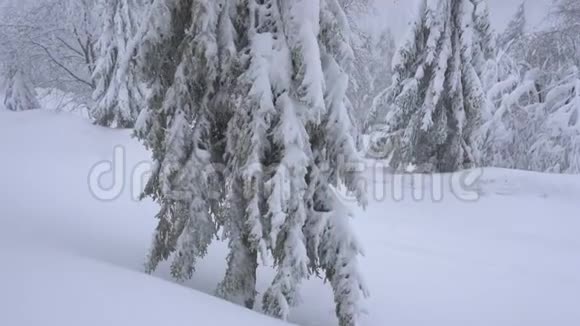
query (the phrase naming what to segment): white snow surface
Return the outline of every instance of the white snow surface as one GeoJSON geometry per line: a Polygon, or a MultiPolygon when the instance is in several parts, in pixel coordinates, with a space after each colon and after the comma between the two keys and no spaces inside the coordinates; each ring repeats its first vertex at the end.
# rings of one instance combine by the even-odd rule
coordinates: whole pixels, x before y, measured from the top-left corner
{"type": "MultiPolygon", "coordinates": [[[[225,272],[226,244],[216,240],[207,257],[201,261],[192,280],[182,284],[172,282],[166,264],[151,276],[141,273],[155,226],[155,203],[132,200],[129,172],[150,156],[128,131],[111,130],[93,126],[79,116],[64,112],[38,110],[22,112],[0,111],[0,281],[0,325],[18,326],[187,325],[280,325],[284,323],[210,296],[225,272]],[[92,196],[88,186],[89,172],[96,163],[111,159],[117,146],[125,149],[126,185],[118,198],[104,203],[92,196]]],[[[580,326],[580,176],[543,174],[496,169],[486,169],[474,188],[480,196],[476,201],[460,201],[445,187],[442,200],[412,200],[408,194],[402,201],[392,200],[393,177],[369,171],[370,198],[377,197],[386,189],[387,198],[376,199],[365,212],[355,207],[357,218],[352,222],[367,254],[360,264],[372,296],[364,302],[368,314],[362,317],[362,325],[377,326],[457,325],[510,326],[580,326]]],[[[312,279],[302,285],[302,303],[290,316],[290,321],[299,325],[318,326],[336,325],[330,287],[318,279],[312,279]]],[[[273,275],[269,267],[259,269],[259,292],[266,289],[273,275]]],[[[404,183],[406,193],[412,190],[408,183],[404,183]]]]}

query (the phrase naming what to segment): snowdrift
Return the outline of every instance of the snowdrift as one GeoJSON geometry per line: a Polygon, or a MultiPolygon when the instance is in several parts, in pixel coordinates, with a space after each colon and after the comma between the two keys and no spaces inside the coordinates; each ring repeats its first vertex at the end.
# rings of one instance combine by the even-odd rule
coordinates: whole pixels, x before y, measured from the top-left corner
{"type": "MultiPolygon", "coordinates": [[[[76,115],[43,110],[24,112],[0,112],[0,321],[0,325],[20,326],[55,325],[63,326],[142,325],[176,324],[185,325],[279,325],[283,323],[211,296],[224,273],[226,245],[216,240],[207,257],[200,263],[192,280],[182,284],[172,282],[166,265],[152,276],[141,273],[155,224],[156,206],[152,203],[135,201],[135,177],[149,161],[149,154],[125,131],[96,127],[76,115]],[[91,172],[109,162],[123,167],[119,172],[124,185],[112,200],[104,200],[89,186],[91,172]]],[[[433,200],[433,182],[416,185],[405,179],[401,182],[377,166],[368,171],[371,205],[366,211],[353,207],[357,216],[353,224],[366,250],[361,266],[371,291],[362,325],[375,326],[391,325],[402,326],[437,325],[454,326],[477,325],[511,326],[580,325],[580,177],[485,168],[468,190],[477,196],[471,200],[457,195],[452,187],[444,186],[433,200]],[[423,194],[423,198],[413,198],[413,191],[423,194]]],[[[319,278],[303,283],[302,304],[291,314],[290,321],[299,325],[336,326],[331,291],[319,278]]],[[[268,266],[259,270],[259,293],[266,288],[273,275],[268,266]]],[[[103,189],[115,177],[103,174],[103,189]]],[[[445,186],[453,175],[441,176],[445,186]]]]}

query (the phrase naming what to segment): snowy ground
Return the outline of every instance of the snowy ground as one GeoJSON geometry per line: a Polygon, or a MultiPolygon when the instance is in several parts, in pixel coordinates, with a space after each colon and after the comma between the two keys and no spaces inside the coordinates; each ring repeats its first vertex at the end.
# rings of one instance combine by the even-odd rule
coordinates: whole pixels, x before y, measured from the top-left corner
{"type": "MultiPolygon", "coordinates": [[[[190,282],[178,285],[171,281],[165,265],[152,277],[141,273],[154,226],[156,207],[150,202],[138,202],[132,199],[131,171],[148,160],[148,155],[127,131],[115,131],[93,126],[79,117],[64,113],[42,111],[14,113],[2,111],[0,117],[0,325],[37,326],[201,324],[230,325],[278,325],[282,323],[209,296],[223,275],[225,244],[216,242],[190,282]],[[124,148],[126,186],[114,201],[99,201],[89,190],[89,173],[96,164],[111,159],[117,146],[124,148]]],[[[461,201],[446,186],[440,201],[431,201],[429,187],[422,187],[427,198],[417,201],[410,196],[411,187],[406,184],[404,201],[396,201],[397,183],[391,176],[375,176],[371,194],[379,197],[364,213],[358,209],[354,224],[367,252],[361,264],[372,295],[365,303],[368,313],[363,319],[363,325],[376,326],[456,325],[509,326],[580,325],[580,176],[560,176],[486,168],[474,188],[480,197],[474,201],[461,201]]],[[[291,315],[291,321],[299,325],[328,326],[336,325],[330,289],[319,280],[310,280],[303,285],[303,304],[291,315]]],[[[268,268],[260,269],[259,291],[266,287],[272,275],[268,268]]]]}

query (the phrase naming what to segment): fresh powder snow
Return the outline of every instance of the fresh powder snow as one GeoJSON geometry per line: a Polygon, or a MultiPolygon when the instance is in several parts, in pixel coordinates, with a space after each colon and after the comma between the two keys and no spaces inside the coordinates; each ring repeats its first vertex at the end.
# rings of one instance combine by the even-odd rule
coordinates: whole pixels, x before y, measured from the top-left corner
{"type": "MultiPolygon", "coordinates": [[[[128,131],[101,128],[71,113],[38,110],[22,112],[0,111],[0,179],[4,186],[0,191],[0,262],[0,325],[28,326],[47,325],[72,326],[188,324],[241,325],[280,325],[284,323],[260,314],[260,306],[254,312],[212,297],[225,269],[226,243],[214,242],[205,258],[198,263],[192,280],[182,283],[172,282],[169,267],[162,264],[152,276],[142,273],[156,220],[151,218],[159,209],[151,201],[136,201],[139,188],[132,180],[149,164],[149,155],[128,131]],[[124,186],[112,201],[99,200],[89,186],[91,170],[113,160],[113,154],[121,176],[103,175],[101,189],[107,190],[113,177],[124,179],[124,186]]],[[[483,169],[476,182],[462,195],[447,184],[457,174],[441,176],[443,192],[431,191],[433,182],[426,182],[423,187],[410,184],[411,175],[402,181],[368,162],[369,208],[365,211],[352,205],[357,217],[352,223],[365,251],[360,268],[371,291],[369,299],[363,301],[366,312],[360,323],[367,326],[472,325],[515,326],[580,325],[580,176],[544,174],[500,169],[483,169]],[[423,194],[423,199],[415,200],[412,195],[423,194]]],[[[289,321],[298,325],[325,326],[337,325],[331,288],[314,278],[303,284],[301,304],[290,313],[289,321]]],[[[258,272],[258,291],[263,294],[275,273],[263,265],[258,272]]]]}

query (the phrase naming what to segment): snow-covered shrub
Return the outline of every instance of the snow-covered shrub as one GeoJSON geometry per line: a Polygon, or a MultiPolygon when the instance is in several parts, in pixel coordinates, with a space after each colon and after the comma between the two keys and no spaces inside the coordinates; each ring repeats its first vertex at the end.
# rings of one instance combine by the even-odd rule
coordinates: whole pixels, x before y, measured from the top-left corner
{"type": "Polygon", "coordinates": [[[88,120],[91,120],[89,108],[85,102],[86,100],[83,95],[70,92],[66,92],[62,90],[54,88],[37,88],[36,91],[38,95],[38,101],[43,109],[58,112],[66,112],[83,117],[88,120]]]}
{"type": "Polygon", "coordinates": [[[578,60],[575,50],[579,45],[577,20],[580,16],[575,8],[577,0],[557,0],[551,16],[554,20],[549,29],[525,34],[525,3],[521,4],[506,30],[499,36],[500,51],[495,60],[490,60],[486,66],[483,80],[487,94],[488,111],[484,116],[485,121],[480,131],[482,151],[482,164],[490,166],[551,172],[575,173],[580,172],[578,168],[578,87],[577,83],[578,73],[576,68],[572,68],[578,60]]]}
{"type": "Polygon", "coordinates": [[[536,81],[541,73],[537,69],[526,73],[523,79],[519,77],[518,72],[514,71],[498,81],[488,91],[487,97],[489,110],[489,115],[480,130],[482,142],[482,165],[521,169],[529,169],[530,160],[529,151],[543,123],[544,114],[542,105],[540,101],[540,89],[538,89],[536,81]]]}
{"type": "Polygon", "coordinates": [[[545,98],[544,111],[546,117],[542,131],[537,137],[535,142],[531,148],[531,170],[564,173],[580,173],[580,74],[577,67],[573,67],[564,72],[560,78],[549,88],[545,98]]]}
{"type": "Polygon", "coordinates": [[[580,150],[579,143],[580,132],[578,118],[580,107],[580,77],[576,68],[569,68],[560,73],[549,73],[540,69],[531,69],[519,80],[514,73],[504,80],[498,81],[488,92],[491,116],[481,127],[483,165],[490,166],[558,173],[580,173],[579,162],[580,150]]]}

